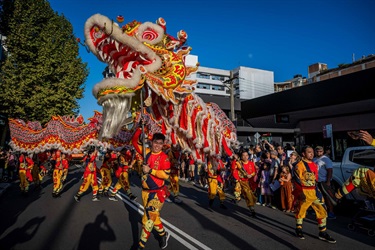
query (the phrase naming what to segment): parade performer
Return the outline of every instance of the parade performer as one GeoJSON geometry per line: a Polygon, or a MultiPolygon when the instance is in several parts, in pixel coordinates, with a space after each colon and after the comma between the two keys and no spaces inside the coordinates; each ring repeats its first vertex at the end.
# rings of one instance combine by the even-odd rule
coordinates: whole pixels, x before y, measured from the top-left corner
{"type": "Polygon", "coordinates": [[[98,189],[97,174],[99,171],[96,164],[97,150],[89,149],[88,154],[84,157],[83,161],[86,165],[85,170],[83,176],[83,181],[80,187],[78,192],[74,195],[74,199],[78,202],[79,202],[81,197],[86,190],[87,190],[90,185],[93,191],[93,196],[92,201],[99,201],[99,199],[97,196],[98,189]]]}
{"type": "Polygon", "coordinates": [[[254,193],[255,189],[253,190],[250,185],[250,181],[255,184],[254,177],[256,174],[256,170],[254,162],[249,161],[249,155],[247,151],[240,152],[241,159],[233,161],[232,168],[233,177],[236,181],[234,192],[235,198],[237,202],[240,200],[241,194],[244,198],[247,206],[250,210],[252,218],[256,216],[254,207],[256,200],[254,193]]]}
{"type": "Polygon", "coordinates": [[[338,189],[335,195],[336,198],[339,199],[353,191],[354,189],[358,188],[360,194],[367,197],[374,199],[375,199],[375,171],[369,168],[363,167],[361,167],[356,170],[353,173],[345,182],[340,189],[338,189]]]}
{"type": "Polygon", "coordinates": [[[52,195],[54,198],[58,197],[63,187],[62,177],[64,168],[68,167],[68,163],[66,159],[65,158],[65,153],[64,155],[61,151],[57,150],[55,154],[55,165],[53,173],[53,191],[52,195]]]}
{"type": "Polygon", "coordinates": [[[29,179],[31,175],[30,172],[34,164],[31,157],[25,153],[22,153],[19,158],[19,164],[20,162],[19,170],[20,186],[22,195],[23,194],[27,194],[29,189],[29,179]]]}
{"type": "Polygon", "coordinates": [[[67,158],[67,155],[66,154],[62,154],[62,156],[63,170],[61,180],[62,184],[66,181],[69,169],[69,162],[67,158]]]}
{"type": "Polygon", "coordinates": [[[168,151],[168,155],[171,165],[171,169],[169,181],[170,181],[169,190],[173,195],[174,197],[173,201],[178,204],[182,203],[182,200],[178,198],[179,194],[179,175],[180,161],[182,153],[179,146],[178,145],[176,146],[172,146],[168,151]]]}
{"type": "Polygon", "coordinates": [[[314,152],[313,148],[309,146],[305,146],[302,151],[302,160],[295,166],[294,170],[294,184],[297,191],[295,192],[296,196],[297,206],[295,215],[296,221],[296,235],[301,239],[305,239],[303,234],[302,229],[303,220],[306,216],[307,209],[311,206],[315,211],[319,229],[319,239],[326,241],[330,243],[337,243],[326,231],[326,223],[327,213],[320,200],[317,196],[317,187],[316,183],[318,179],[318,166],[313,162],[314,152]]]}
{"type": "Polygon", "coordinates": [[[169,178],[170,172],[170,163],[168,157],[162,150],[165,139],[164,135],[160,133],[155,133],[152,138],[151,143],[151,151],[146,155],[142,169],[144,173],[141,180],[142,184],[142,198],[144,209],[144,214],[142,218],[142,229],[138,248],[143,249],[153,229],[155,229],[159,236],[159,246],[163,249],[167,247],[167,243],[170,236],[168,232],[165,231],[160,217],[160,213],[165,200],[168,196],[168,190],[164,182],[169,178]]]}
{"type": "MultiPolygon", "coordinates": [[[[345,182],[340,189],[336,191],[335,198],[340,199],[354,190],[354,189],[358,188],[360,194],[366,197],[371,199],[375,199],[375,171],[369,168],[361,167],[356,170],[353,173],[345,182]]],[[[348,132],[349,136],[356,140],[360,139],[365,142],[369,145],[375,146],[375,140],[368,132],[364,130],[360,130],[359,133],[348,132]]]]}
{"type": "Polygon", "coordinates": [[[40,174],[40,162],[39,155],[34,153],[32,159],[34,163],[32,169],[31,168],[31,173],[34,185],[35,185],[35,189],[39,189],[41,188],[41,184],[42,176],[40,174]]]}
{"type": "Polygon", "coordinates": [[[217,194],[219,196],[220,204],[220,208],[227,209],[227,208],[224,204],[225,199],[226,197],[224,191],[223,192],[224,185],[222,177],[221,172],[226,170],[224,164],[220,158],[219,159],[210,157],[207,164],[208,182],[208,189],[209,207],[211,208],[213,204],[214,200],[217,194]]]}
{"type": "Polygon", "coordinates": [[[133,195],[130,188],[129,173],[132,169],[136,161],[134,158],[134,152],[126,148],[124,148],[121,152],[117,160],[118,160],[118,168],[116,171],[116,176],[118,180],[113,189],[110,196],[109,195],[109,200],[116,201],[117,201],[116,195],[118,191],[122,188],[123,188],[126,194],[131,200],[135,200],[137,197],[133,195]]]}
{"type": "Polygon", "coordinates": [[[48,158],[47,151],[46,153],[45,151],[38,154],[39,163],[39,167],[40,169],[39,173],[41,180],[40,178],[41,182],[46,175],[47,175],[48,171],[46,167],[48,162],[48,158]]]}
{"type": "Polygon", "coordinates": [[[99,196],[104,196],[102,195],[109,196],[108,192],[110,187],[112,183],[112,177],[111,173],[113,168],[113,163],[116,158],[114,160],[112,157],[111,152],[109,152],[107,151],[104,156],[103,164],[102,165],[100,169],[100,173],[102,178],[100,188],[99,186],[98,192],[99,196]]]}

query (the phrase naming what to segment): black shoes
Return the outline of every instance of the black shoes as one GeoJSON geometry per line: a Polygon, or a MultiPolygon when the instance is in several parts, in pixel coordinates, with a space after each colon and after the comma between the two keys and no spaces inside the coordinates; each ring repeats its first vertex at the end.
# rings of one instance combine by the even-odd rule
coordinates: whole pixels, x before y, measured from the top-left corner
{"type": "Polygon", "coordinates": [[[319,239],[325,241],[329,242],[330,243],[336,243],[336,239],[335,241],[327,232],[320,232],[319,235],[319,239]]]}
{"type": "Polygon", "coordinates": [[[159,242],[159,246],[161,249],[165,249],[168,245],[168,242],[170,235],[168,232],[165,232],[164,236],[160,237],[159,242]]]}
{"type": "Polygon", "coordinates": [[[256,214],[254,209],[250,209],[250,213],[252,218],[256,218],[256,214]]]}
{"type": "Polygon", "coordinates": [[[215,200],[211,199],[209,201],[209,208],[213,208],[212,207],[214,201],[215,200]]]}
{"type": "Polygon", "coordinates": [[[304,234],[303,236],[302,229],[300,228],[298,228],[294,231],[296,232],[296,236],[301,239],[305,239],[304,234]]]}
{"type": "Polygon", "coordinates": [[[74,200],[75,198],[76,202],[79,202],[80,200],[80,196],[76,195],[74,195],[74,200]]]}
{"type": "Polygon", "coordinates": [[[53,192],[52,195],[53,198],[57,198],[61,196],[59,195],[61,194],[53,192]]]}
{"type": "Polygon", "coordinates": [[[130,200],[135,201],[137,198],[138,197],[132,194],[129,194],[128,196],[130,200]]]}

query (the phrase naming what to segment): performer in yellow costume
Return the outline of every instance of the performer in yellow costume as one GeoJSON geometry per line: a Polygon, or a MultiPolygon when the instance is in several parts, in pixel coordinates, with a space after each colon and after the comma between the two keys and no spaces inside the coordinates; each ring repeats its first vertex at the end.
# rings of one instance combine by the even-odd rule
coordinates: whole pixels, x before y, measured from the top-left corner
{"type": "Polygon", "coordinates": [[[303,220],[306,216],[307,209],[311,206],[314,210],[316,214],[316,218],[318,222],[319,230],[319,239],[326,241],[330,243],[337,243],[326,231],[326,223],[327,213],[320,200],[317,196],[317,186],[316,186],[318,178],[318,166],[312,161],[314,156],[314,152],[313,148],[309,146],[305,146],[302,151],[302,160],[298,163],[293,170],[294,172],[294,182],[296,190],[295,194],[296,194],[295,198],[297,201],[297,207],[295,216],[296,220],[296,235],[301,239],[305,239],[305,238],[302,232],[302,228],[303,220]]]}
{"type": "Polygon", "coordinates": [[[211,158],[208,162],[207,166],[208,178],[208,187],[209,207],[211,208],[213,204],[214,200],[217,194],[219,196],[220,204],[220,208],[227,209],[227,208],[224,204],[225,198],[226,198],[225,194],[223,190],[223,180],[221,175],[221,171],[225,171],[226,170],[224,164],[220,158],[219,159],[211,158]]]}
{"type": "Polygon", "coordinates": [[[146,156],[143,166],[143,175],[141,180],[142,184],[142,198],[144,209],[144,214],[142,218],[142,229],[138,248],[143,249],[153,229],[155,229],[159,236],[159,246],[163,249],[167,247],[167,243],[170,236],[168,232],[165,231],[160,216],[160,212],[163,206],[165,200],[168,196],[168,190],[164,182],[169,178],[170,172],[170,162],[168,156],[162,150],[165,138],[164,134],[158,133],[154,133],[151,143],[151,151],[146,156]]]}

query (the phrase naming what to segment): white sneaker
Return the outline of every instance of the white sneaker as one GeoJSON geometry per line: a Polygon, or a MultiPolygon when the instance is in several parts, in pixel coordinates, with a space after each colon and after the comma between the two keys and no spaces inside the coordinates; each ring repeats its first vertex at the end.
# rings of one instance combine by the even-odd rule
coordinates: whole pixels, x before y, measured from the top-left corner
{"type": "Polygon", "coordinates": [[[117,197],[115,196],[109,196],[109,200],[114,201],[118,201],[117,197]]]}
{"type": "Polygon", "coordinates": [[[97,198],[99,197],[94,196],[92,199],[92,201],[101,201],[97,198]]]}
{"type": "Polygon", "coordinates": [[[166,202],[171,203],[172,202],[168,196],[165,200],[166,202]]]}

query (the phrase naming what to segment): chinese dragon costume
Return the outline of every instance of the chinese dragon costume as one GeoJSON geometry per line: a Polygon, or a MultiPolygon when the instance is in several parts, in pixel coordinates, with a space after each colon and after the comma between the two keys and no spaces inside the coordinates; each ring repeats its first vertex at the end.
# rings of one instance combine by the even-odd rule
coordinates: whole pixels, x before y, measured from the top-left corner
{"type": "Polygon", "coordinates": [[[103,123],[100,133],[99,138],[104,140],[115,136],[126,123],[133,122],[135,128],[139,127],[141,122],[146,123],[146,136],[150,137],[154,132],[161,132],[165,134],[168,142],[174,145],[179,145],[183,151],[190,151],[198,162],[204,160],[206,156],[226,154],[231,155],[231,148],[238,146],[235,126],[227,117],[223,111],[215,103],[204,103],[201,98],[193,93],[196,81],[185,78],[197,71],[199,64],[191,67],[185,64],[185,58],[190,52],[191,48],[185,45],[187,38],[187,33],[182,30],[177,33],[177,39],[166,33],[166,21],[161,17],[154,23],[133,21],[121,27],[117,23],[102,15],[96,13],[86,21],[84,30],[86,47],[101,61],[107,63],[115,77],[107,78],[95,85],[93,89],[93,94],[97,99],[99,104],[103,106],[103,123]]]}
{"type": "Polygon", "coordinates": [[[133,21],[121,27],[114,21],[100,14],[95,14],[86,21],[84,29],[86,47],[101,61],[107,63],[115,77],[107,78],[96,84],[93,89],[93,94],[103,108],[103,114],[96,112],[88,124],[83,124],[83,117],[55,116],[42,128],[39,122],[27,122],[17,119],[10,119],[11,141],[10,146],[15,150],[23,152],[36,153],[51,149],[58,149],[65,153],[74,153],[84,150],[88,145],[121,150],[122,147],[130,147],[134,146],[140,156],[142,149],[134,138],[140,135],[141,122],[145,127],[143,132],[148,139],[156,132],[161,132],[166,135],[167,142],[172,145],[180,147],[182,151],[190,151],[197,162],[204,162],[207,156],[219,156],[223,154],[232,155],[231,149],[238,146],[235,126],[216,103],[206,103],[199,97],[193,93],[196,81],[186,78],[191,74],[197,71],[199,65],[189,66],[185,64],[186,56],[190,54],[191,48],[185,45],[187,38],[187,33],[182,30],[177,33],[177,38],[166,33],[166,21],[161,17],[154,23],[133,21]],[[132,129],[125,129],[125,124],[133,124],[132,129]]]}

